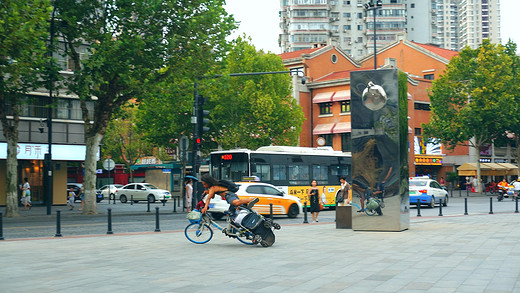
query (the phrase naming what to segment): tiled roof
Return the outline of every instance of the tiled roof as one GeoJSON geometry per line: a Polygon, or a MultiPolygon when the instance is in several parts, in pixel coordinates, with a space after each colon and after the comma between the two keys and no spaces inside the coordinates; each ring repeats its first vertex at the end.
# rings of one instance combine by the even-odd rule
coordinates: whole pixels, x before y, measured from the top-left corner
{"type": "Polygon", "coordinates": [[[459,52],[447,49],[441,48],[431,45],[423,44],[415,42],[412,42],[412,43],[425,49],[437,55],[449,60],[453,57],[459,54],[459,52]]]}
{"type": "Polygon", "coordinates": [[[319,82],[333,80],[337,80],[341,79],[350,78],[350,73],[353,71],[369,70],[373,68],[372,67],[370,68],[361,68],[344,71],[333,72],[329,74],[314,80],[314,82],[319,82]]]}
{"type": "Polygon", "coordinates": [[[319,47],[321,48],[311,48],[299,50],[296,51],[283,53],[279,55],[282,59],[282,60],[291,59],[299,57],[304,54],[309,54],[322,48],[324,47],[319,47]]]}

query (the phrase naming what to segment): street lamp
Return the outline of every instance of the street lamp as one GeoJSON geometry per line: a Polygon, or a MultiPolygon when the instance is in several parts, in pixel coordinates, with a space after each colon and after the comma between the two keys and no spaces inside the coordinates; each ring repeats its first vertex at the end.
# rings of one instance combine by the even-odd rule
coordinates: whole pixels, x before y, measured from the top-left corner
{"type": "Polygon", "coordinates": [[[373,15],[374,23],[373,27],[374,39],[374,69],[377,69],[377,61],[376,50],[377,52],[376,45],[376,10],[382,8],[382,0],[377,0],[375,4],[373,1],[367,2],[369,3],[364,4],[364,7],[366,11],[372,11],[373,15]]]}

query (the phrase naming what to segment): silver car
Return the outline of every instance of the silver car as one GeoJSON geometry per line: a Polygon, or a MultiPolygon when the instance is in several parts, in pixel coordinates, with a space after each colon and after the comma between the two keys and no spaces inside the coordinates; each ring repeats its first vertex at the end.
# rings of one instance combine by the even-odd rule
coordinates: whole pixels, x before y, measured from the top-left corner
{"type": "Polygon", "coordinates": [[[115,195],[117,191],[123,187],[123,185],[117,184],[112,184],[108,185],[105,185],[101,187],[98,191],[103,197],[103,199],[110,199],[115,195]]]}
{"type": "Polygon", "coordinates": [[[124,186],[120,189],[116,191],[116,198],[120,198],[119,199],[121,203],[125,203],[129,200],[133,200],[135,203],[146,200],[151,203],[153,203],[156,201],[166,201],[171,198],[171,194],[169,191],[158,188],[152,184],[148,183],[131,183],[124,186]]]}

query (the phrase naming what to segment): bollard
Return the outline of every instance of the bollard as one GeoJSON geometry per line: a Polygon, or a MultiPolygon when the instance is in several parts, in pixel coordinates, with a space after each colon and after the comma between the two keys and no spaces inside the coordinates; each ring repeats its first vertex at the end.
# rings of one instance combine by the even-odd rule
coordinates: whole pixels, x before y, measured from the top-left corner
{"type": "Polygon", "coordinates": [[[442,207],[443,201],[441,198],[439,201],[439,215],[437,216],[443,216],[442,211],[442,207]]]}
{"type": "Polygon", "coordinates": [[[468,197],[469,195],[469,188],[467,187],[466,186],[467,194],[466,196],[468,197]]]}
{"type": "MultiPolygon", "coordinates": [[[[114,194],[112,194],[113,202],[113,204],[116,204],[116,195],[114,194]]],[[[109,199],[109,203],[110,205],[110,201],[109,199]]]]}
{"type": "Polygon", "coordinates": [[[417,200],[417,217],[421,217],[420,206],[421,206],[419,197],[417,200]]]}
{"type": "Polygon", "coordinates": [[[468,215],[468,211],[467,198],[464,198],[464,200],[465,210],[464,215],[468,215]]]}
{"type": "Polygon", "coordinates": [[[307,216],[307,203],[305,200],[304,205],[304,219],[303,223],[308,223],[307,216]]]}
{"type": "Polygon", "coordinates": [[[150,202],[151,201],[147,200],[147,212],[150,212],[150,202]]]}
{"type": "MultiPolygon", "coordinates": [[[[518,204],[518,197],[516,197],[515,200],[515,207],[516,205],[515,213],[519,213],[518,204]]],[[[1,213],[0,216],[1,218],[1,213]]]]}
{"type": "Polygon", "coordinates": [[[270,219],[273,220],[273,205],[274,204],[270,203],[270,219]]]}
{"type": "Polygon", "coordinates": [[[111,213],[112,209],[110,208],[108,208],[108,223],[107,234],[113,234],[112,227],[112,220],[111,213]]]}
{"type": "Polygon", "coordinates": [[[461,197],[461,189],[459,187],[459,197],[461,197]]]}
{"type": "Polygon", "coordinates": [[[155,212],[156,227],[154,231],[155,232],[161,232],[160,228],[159,219],[159,207],[155,207],[156,213],[155,212]]]}
{"type": "Polygon", "coordinates": [[[166,199],[162,200],[162,202],[163,205],[164,207],[167,200],[166,199]]]}
{"type": "Polygon", "coordinates": [[[132,206],[134,201],[133,200],[133,195],[131,195],[131,200],[130,198],[131,204],[132,206]]]}
{"type": "Polygon", "coordinates": [[[61,230],[61,211],[57,210],[59,211],[56,211],[56,232],[55,237],[62,237],[61,230]]]}
{"type": "Polygon", "coordinates": [[[493,214],[492,199],[494,198],[490,197],[490,210],[489,214],[493,214]]]}
{"type": "Polygon", "coordinates": [[[176,210],[176,204],[177,198],[175,197],[173,197],[173,211],[175,214],[176,210]]]}
{"type": "Polygon", "coordinates": [[[0,240],[4,240],[3,233],[3,215],[1,211],[0,213],[0,240]]]}

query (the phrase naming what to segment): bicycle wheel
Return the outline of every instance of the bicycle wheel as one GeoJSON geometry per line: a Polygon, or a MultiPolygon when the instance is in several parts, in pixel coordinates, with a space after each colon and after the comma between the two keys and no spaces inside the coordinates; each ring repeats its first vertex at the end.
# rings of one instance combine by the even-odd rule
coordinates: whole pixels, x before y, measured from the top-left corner
{"type": "Polygon", "coordinates": [[[369,216],[373,216],[376,212],[376,210],[373,210],[365,209],[365,213],[369,216]]]}
{"type": "Polygon", "coordinates": [[[186,227],[184,232],[187,239],[194,243],[199,244],[203,244],[208,242],[212,239],[213,233],[213,231],[209,225],[204,223],[205,224],[201,224],[193,223],[195,224],[191,224],[186,227]]]}
{"type": "Polygon", "coordinates": [[[237,233],[237,240],[244,244],[249,245],[255,245],[258,243],[254,243],[252,237],[253,239],[253,235],[249,232],[246,232],[242,233],[237,233]],[[249,236],[250,239],[246,238],[249,236]]]}

